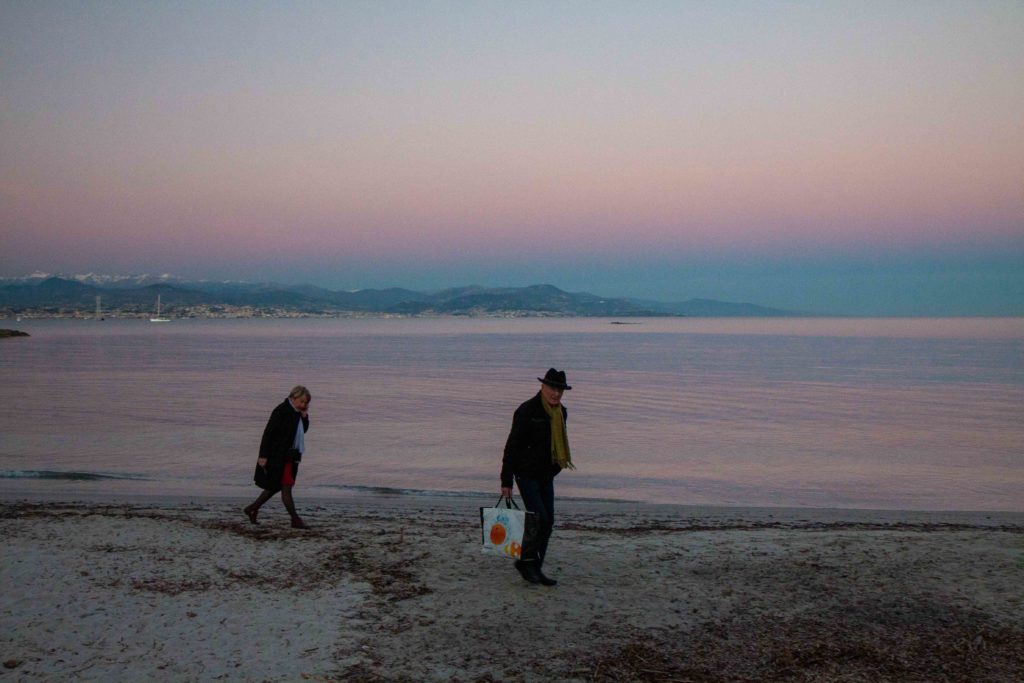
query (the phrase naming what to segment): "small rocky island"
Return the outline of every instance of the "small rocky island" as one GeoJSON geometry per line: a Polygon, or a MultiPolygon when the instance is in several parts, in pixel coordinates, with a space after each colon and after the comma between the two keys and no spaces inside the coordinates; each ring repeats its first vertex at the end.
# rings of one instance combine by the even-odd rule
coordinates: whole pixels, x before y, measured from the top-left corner
{"type": "Polygon", "coordinates": [[[17,330],[7,329],[0,329],[0,338],[17,337],[26,337],[30,335],[25,332],[17,330]]]}

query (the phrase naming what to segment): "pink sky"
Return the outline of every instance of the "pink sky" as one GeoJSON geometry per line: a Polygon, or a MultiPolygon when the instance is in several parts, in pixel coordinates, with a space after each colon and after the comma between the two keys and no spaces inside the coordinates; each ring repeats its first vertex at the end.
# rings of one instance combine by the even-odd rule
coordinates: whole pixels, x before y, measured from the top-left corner
{"type": "MultiPolygon", "coordinates": [[[[3,3],[0,16],[0,277],[40,270],[172,271],[196,276],[301,279],[303,270],[322,285],[348,288],[380,285],[375,273],[412,284],[457,285],[492,266],[506,284],[530,284],[537,274],[516,264],[548,262],[605,264],[619,255],[636,265],[634,281],[675,254],[683,263],[701,253],[734,263],[759,255],[781,260],[803,254],[990,251],[997,258],[1024,251],[1024,7],[1019,2],[925,3],[528,3],[505,7],[467,3],[367,4],[285,3],[117,7],[100,4],[3,3]]],[[[664,299],[706,295],[664,278],[646,289],[664,299]]],[[[597,265],[564,278],[581,288],[599,290],[604,276],[597,265]]]]}

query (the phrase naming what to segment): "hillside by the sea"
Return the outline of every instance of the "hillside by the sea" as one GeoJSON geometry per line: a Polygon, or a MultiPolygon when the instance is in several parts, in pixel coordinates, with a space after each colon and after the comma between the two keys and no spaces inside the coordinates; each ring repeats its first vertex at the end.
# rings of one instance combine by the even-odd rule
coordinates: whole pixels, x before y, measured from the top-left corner
{"type": "Polygon", "coordinates": [[[666,302],[604,297],[584,292],[568,292],[551,285],[500,288],[469,286],[426,292],[399,288],[334,291],[309,285],[286,285],[271,283],[192,281],[163,276],[158,278],[143,277],[92,276],[45,276],[0,280],[0,314],[54,316],[112,314],[128,316],[149,314],[159,295],[164,315],[183,317],[238,315],[320,315],[373,314],[415,316],[578,316],[603,317],[696,316],[716,317],[800,315],[797,313],[745,303],[732,303],[706,299],[666,302]]]}

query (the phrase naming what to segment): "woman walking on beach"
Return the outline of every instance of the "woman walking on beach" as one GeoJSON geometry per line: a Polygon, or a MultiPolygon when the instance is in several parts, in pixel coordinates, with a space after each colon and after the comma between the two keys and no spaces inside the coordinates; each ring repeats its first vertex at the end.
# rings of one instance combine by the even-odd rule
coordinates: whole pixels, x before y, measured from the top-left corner
{"type": "Polygon", "coordinates": [[[554,496],[553,479],[563,468],[575,469],[571,460],[566,428],[567,409],[561,404],[562,393],[573,388],[566,383],[566,372],[550,368],[541,382],[540,390],[534,397],[520,405],[514,413],[513,422],[505,447],[500,478],[502,495],[510,498],[512,494],[512,481],[516,482],[527,511],[535,513],[539,527],[536,542],[529,548],[524,548],[523,557],[515,562],[515,567],[526,581],[552,587],[558,583],[544,574],[542,568],[554,522],[554,496]]]}
{"type": "Polygon", "coordinates": [[[286,399],[273,410],[262,435],[256,471],[254,478],[256,484],[264,489],[255,501],[243,510],[252,524],[258,524],[257,518],[260,507],[279,491],[285,507],[291,518],[291,527],[305,529],[309,528],[296,512],[291,490],[295,484],[300,460],[304,451],[304,435],[309,427],[308,407],[312,396],[306,387],[299,385],[293,388],[286,399]]]}

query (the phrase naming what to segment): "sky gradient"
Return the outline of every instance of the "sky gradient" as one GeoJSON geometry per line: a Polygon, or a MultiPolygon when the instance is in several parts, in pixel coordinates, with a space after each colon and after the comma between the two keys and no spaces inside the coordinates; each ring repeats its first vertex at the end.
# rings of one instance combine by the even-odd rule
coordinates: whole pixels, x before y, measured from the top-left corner
{"type": "Polygon", "coordinates": [[[188,277],[306,282],[336,289],[395,286],[429,289],[468,284],[520,286],[542,282],[604,295],[674,300],[703,297],[819,312],[864,315],[1024,315],[1024,2],[577,2],[539,3],[378,2],[272,3],[3,2],[0,13],[0,277],[49,272],[169,272],[188,277]]]}

